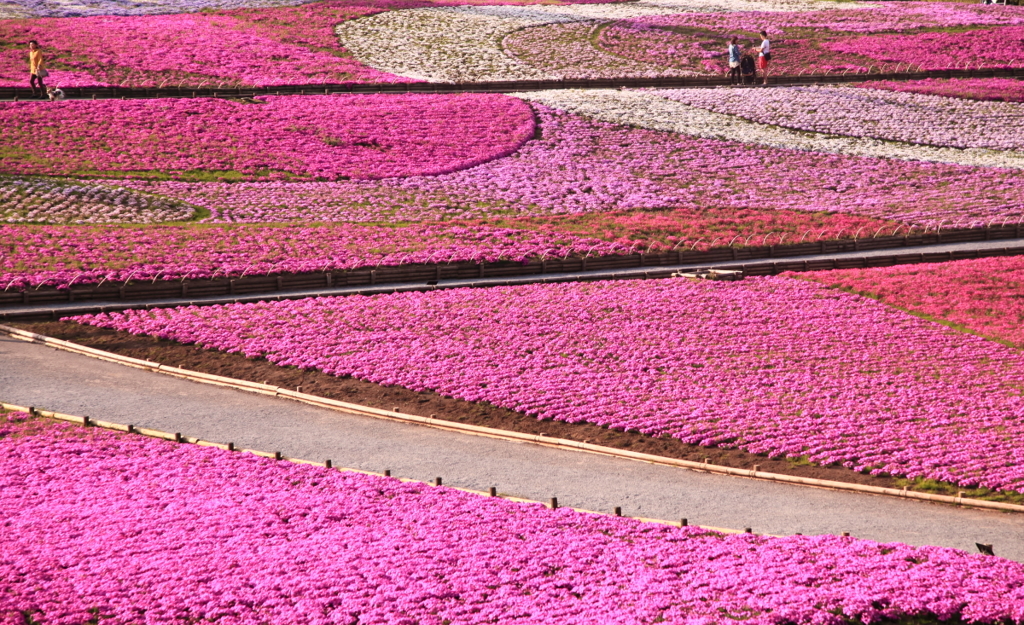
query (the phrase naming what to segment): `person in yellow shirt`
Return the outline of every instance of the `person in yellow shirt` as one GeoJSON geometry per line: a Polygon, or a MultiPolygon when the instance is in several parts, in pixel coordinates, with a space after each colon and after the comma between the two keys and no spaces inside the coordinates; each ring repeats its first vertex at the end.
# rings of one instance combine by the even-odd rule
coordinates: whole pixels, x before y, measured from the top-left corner
{"type": "Polygon", "coordinates": [[[48,76],[48,72],[45,67],[45,60],[40,47],[37,41],[33,40],[29,42],[29,54],[30,84],[33,93],[33,97],[44,98],[46,93],[44,82],[44,78],[48,76]],[[37,93],[37,83],[38,85],[38,96],[37,93]]]}

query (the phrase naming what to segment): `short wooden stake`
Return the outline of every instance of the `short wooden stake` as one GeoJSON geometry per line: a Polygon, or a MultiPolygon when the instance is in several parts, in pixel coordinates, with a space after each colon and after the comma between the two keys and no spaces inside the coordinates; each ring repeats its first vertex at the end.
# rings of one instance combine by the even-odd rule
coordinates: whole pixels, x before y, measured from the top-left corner
{"type": "Polygon", "coordinates": [[[710,463],[710,458],[706,457],[704,460],[704,464],[708,465],[712,463],[710,463]]]}
{"type": "Polygon", "coordinates": [[[387,477],[391,477],[391,470],[387,469],[384,472],[384,476],[387,477]]]}
{"type": "Polygon", "coordinates": [[[180,443],[182,442],[182,437],[181,433],[175,433],[175,442],[180,443]]]}
{"type": "Polygon", "coordinates": [[[332,461],[331,459],[327,459],[325,462],[325,467],[329,469],[332,468],[332,461]]]}
{"type": "Polygon", "coordinates": [[[756,464],[753,466],[753,470],[755,473],[760,471],[761,467],[760,465],[756,464]]]}
{"type": "Polygon", "coordinates": [[[281,460],[282,458],[282,454],[280,451],[276,451],[275,450],[274,455],[275,460],[281,460]]]}
{"type": "Polygon", "coordinates": [[[228,452],[229,451],[233,451],[235,450],[235,446],[233,442],[229,442],[227,445],[228,452]]]}
{"type": "Polygon", "coordinates": [[[752,528],[748,527],[744,529],[744,533],[751,534],[752,532],[752,528]]]}
{"type": "Polygon", "coordinates": [[[299,393],[303,392],[302,391],[302,387],[301,386],[297,386],[296,388],[296,392],[299,393]]]}
{"type": "Polygon", "coordinates": [[[437,486],[441,486],[442,484],[442,478],[440,477],[436,477],[434,481],[434,485],[437,486]]]}
{"type": "Polygon", "coordinates": [[[489,489],[489,493],[488,493],[490,497],[495,497],[497,496],[497,492],[496,487],[490,487],[489,489]]]}
{"type": "Polygon", "coordinates": [[[842,536],[845,537],[849,537],[850,535],[850,533],[848,532],[842,532],[842,536]]]}
{"type": "Polygon", "coordinates": [[[91,425],[91,421],[89,417],[84,415],[83,420],[83,425],[84,427],[88,427],[91,425]]]}
{"type": "Polygon", "coordinates": [[[393,410],[395,413],[399,413],[400,411],[399,407],[394,407],[393,410]]]}
{"type": "Polygon", "coordinates": [[[621,507],[615,507],[614,510],[614,516],[619,517],[623,516],[622,515],[621,507]]]}
{"type": "Polygon", "coordinates": [[[29,408],[28,406],[28,414],[33,417],[37,416],[36,412],[36,408],[34,406],[30,406],[29,408]]]}
{"type": "Polygon", "coordinates": [[[682,518],[680,523],[680,527],[687,527],[688,525],[688,519],[686,518],[682,518]]]}
{"type": "Polygon", "coordinates": [[[133,433],[135,432],[135,428],[133,424],[129,424],[127,427],[127,432],[129,433],[133,433]]]}
{"type": "Polygon", "coordinates": [[[553,510],[558,508],[558,502],[557,497],[552,497],[550,501],[550,506],[553,510]]]}

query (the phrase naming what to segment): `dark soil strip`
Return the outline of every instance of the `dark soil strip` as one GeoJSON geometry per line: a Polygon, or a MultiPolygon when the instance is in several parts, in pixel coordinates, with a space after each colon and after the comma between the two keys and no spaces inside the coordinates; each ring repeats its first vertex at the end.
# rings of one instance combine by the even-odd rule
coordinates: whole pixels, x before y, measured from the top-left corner
{"type": "Polygon", "coordinates": [[[635,432],[623,432],[588,424],[571,424],[554,421],[542,421],[531,416],[482,403],[474,403],[443,396],[432,392],[420,393],[396,386],[388,387],[351,378],[340,378],[320,372],[277,366],[264,359],[250,359],[238,354],[229,354],[155,338],[67,322],[41,322],[16,326],[36,333],[123,355],[195,371],[301,390],[306,393],[391,411],[396,408],[405,413],[506,430],[566,439],[673,458],[701,462],[709,458],[712,464],[750,469],[757,463],[761,471],[884,487],[900,487],[902,482],[893,478],[858,473],[839,466],[822,467],[783,459],[776,460],[742,451],[686,444],[672,438],[655,438],[635,432]]]}

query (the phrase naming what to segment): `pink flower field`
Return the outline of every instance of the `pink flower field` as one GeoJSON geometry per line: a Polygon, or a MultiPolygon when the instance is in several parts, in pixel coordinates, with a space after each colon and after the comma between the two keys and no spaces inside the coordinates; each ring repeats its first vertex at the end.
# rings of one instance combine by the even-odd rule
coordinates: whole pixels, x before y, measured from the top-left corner
{"type": "Polygon", "coordinates": [[[858,233],[893,229],[892,223],[837,214],[749,211],[676,211],[661,213],[603,213],[543,219],[503,219],[395,226],[352,225],[204,227],[169,226],[157,228],[52,227],[0,227],[0,288],[16,291],[48,285],[64,288],[108,281],[143,280],[176,280],[341,270],[418,263],[521,261],[556,257],[661,252],[677,249],[706,249],[712,246],[777,244],[804,238],[808,240],[849,238],[858,233]]]}
{"type": "Polygon", "coordinates": [[[869,81],[855,85],[864,88],[907,92],[967,99],[1015,102],[1024,102],[1024,80],[1010,79],[927,79],[918,81],[869,81]]]}
{"type": "Polygon", "coordinates": [[[994,7],[949,3],[899,2],[854,9],[793,12],[684,13],[619,21],[601,32],[595,44],[602,50],[640,62],[716,74],[726,70],[725,41],[734,34],[741,37],[745,46],[758,45],[757,30],[766,29],[773,41],[773,72],[779,74],[849,70],[858,71],[880,70],[882,64],[910,64],[928,69],[963,68],[965,64],[1004,67],[1021,67],[1024,62],[1024,40],[1021,36],[1024,12],[1020,7],[994,7]]]}
{"type": "Polygon", "coordinates": [[[867,295],[888,304],[1020,347],[1024,346],[1024,256],[957,261],[935,264],[864,269],[855,269],[795,274],[834,287],[867,295]]]}
{"type": "Polygon", "coordinates": [[[123,135],[93,134],[102,117],[71,131],[44,123],[45,133],[31,122],[68,115],[88,102],[67,102],[42,111],[26,103],[0,104],[0,116],[25,124],[15,130],[51,151],[42,154],[24,144],[5,145],[0,174],[60,167],[67,171],[112,168],[111,176],[139,176],[115,184],[210,210],[212,222],[395,222],[633,211],[773,210],[836,213],[926,227],[1014,222],[1024,216],[1024,191],[1014,170],[837,155],[693,137],[594,121],[582,116],[499,96],[307,96],[271,98],[263,105],[213,101],[106,102],[131,132],[123,135]],[[403,179],[295,181],[317,175],[325,177],[407,175],[403,179]],[[413,117],[413,111],[439,116],[448,111],[465,115],[428,125],[413,117]],[[139,139],[119,155],[103,147],[126,144],[128,135],[139,139]],[[407,107],[393,113],[387,104],[409,98],[407,107]],[[190,140],[210,147],[202,152],[189,152],[190,140]],[[252,178],[250,182],[204,182],[214,179],[252,178]],[[440,175],[414,175],[458,167],[465,168],[440,175]],[[149,118],[129,117],[140,105],[149,118]],[[502,118],[483,115],[487,111],[508,113],[502,118]],[[185,180],[146,180],[174,175],[185,180]],[[155,129],[167,140],[149,138],[155,129]],[[173,117],[157,116],[167,106],[173,117]]]}
{"type": "MultiPolygon", "coordinates": [[[[264,86],[356,82],[407,82],[411,80],[375,70],[354,59],[340,45],[333,29],[342,22],[387,11],[435,6],[490,4],[563,4],[550,0],[328,0],[292,7],[258,8],[156,15],[110,16],[0,20],[0,41],[23,42],[36,38],[46,47],[53,83],[66,86],[122,85],[139,87],[176,86],[264,86]]],[[[24,49],[20,46],[0,47],[0,86],[27,84],[24,49]]],[[[184,5],[180,11],[197,10],[184,5]]]]}
{"type": "Polygon", "coordinates": [[[1024,191],[1017,171],[820,153],[700,138],[601,122],[534,103],[540,134],[511,155],[449,174],[370,182],[347,181],[295,183],[284,181],[234,183],[130,180],[119,184],[211,210],[213,221],[246,222],[309,221],[395,221],[490,217],[496,215],[590,214],[615,211],[714,210],[775,210],[836,213],[934,227],[941,222],[963,226],[1016,221],[1024,215],[1024,191]]]}
{"type": "Polygon", "coordinates": [[[180,176],[199,171],[218,172],[230,177],[287,177],[327,179],[350,178],[365,179],[446,173],[511,154],[534,134],[534,119],[529,106],[519,99],[499,95],[467,94],[449,96],[407,94],[397,95],[268,96],[249,103],[211,99],[179,99],[124,101],[68,101],[44,110],[32,102],[0,104],[0,120],[9,142],[0,153],[0,166],[5,173],[64,175],[87,174],[142,175],[146,172],[180,176]]]}
{"type": "Polygon", "coordinates": [[[5,460],[0,486],[5,528],[0,535],[0,614],[5,625],[101,622],[114,625],[210,622],[239,624],[464,623],[676,623],[697,625],[738,619],[756,625],[792,622],[826,625],[906,619],[992,624],[1024,619],[1024,566],[1006,560],[935,547],[913,547],[831,536],[771,538],[748,535],[723,535],[694,527],[678,528],[474,495],[447,488],[267,459],[256,456],[36,420],[14,413],[0,416],[0,446],[5,460]]]}
{"type": "Polygon", "coordinates": [[[870,299],[789,278],[753,278],[735,284],[680,279],[522,286],[112,313],[71,318],[81,323],[158,337],[298,367],[481,402],[568,423],[585,422],[698,444],[841,465],[859,471],[1024,492],[1024,453],[1020,446],[1024,413],[1024,357],[1017,351],[889,308],[870,299]]]}

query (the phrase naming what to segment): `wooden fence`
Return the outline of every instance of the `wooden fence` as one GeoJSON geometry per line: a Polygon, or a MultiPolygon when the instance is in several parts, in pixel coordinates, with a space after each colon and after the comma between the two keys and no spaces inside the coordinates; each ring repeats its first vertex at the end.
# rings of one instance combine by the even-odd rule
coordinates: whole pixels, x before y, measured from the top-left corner
{"type": "Polygon", "coordinates": [[[180,305],[190,297],[225,296],[215,303],[260,299],[294,299],[307,296],[303,291],[341,287],[359,287],[346,294],[367,294],[381,292],[380,285],[393,285],[395,291],[430,290],[447,287],[437,284],[438,280],[461,279],[459,286],[483,287],[530,282],[578,282],[590,280],[619,280],[669,277],[682,265],[725,263],[721,268],[741,269],[744,276],[770,276],[786,272],[811,272],[828,269],[885,266],[999,256],[1024,255],[1024,246],[960,250],[945,252],[904,252],[899,254],[801,260],[799,256],[887,249],[969,241],[1015,239],[1021,232],[1021,227],[1012,226],[924,235],[833,241],[753,248],[721,248],[704,252],[679,252],[554,259],[524,263],[506,262],[384,266],[322,273],[253,277],[223,280],[122,283],[60,290],[51,288],[0,294],[0,320],[38,321],[141,307],[153,308],[180,305]],[[23,309],[25,305],[77,301],[98,303],[71,307],[23,309]],[[623,274],[607,274],[613,269],[635,269],[623,274]],[[635,272],[638,267],[650,267],[646,272],[635,272]]]}
{"type": "MultiPolygon", "coordinates": [[[[731,84],[726,76],[711,76],[664,78],[625,78],[574,80],[534,80],[457,83],[412,82],[400,83],[373,83],[309,84],[256,87],[199,88],[170,86],[161,88],[123,87],[61,87],[68,97],[90,99],[123,99],[173,97],[216,97],[229,98],[252,97],[258,95],[308,95],[344,93],[501,93],[555,89],[677,88],[713,87],[731,84]]],[[[954,70],[955,69],[892,73],[842,73],[769,76],[769,85],[789,85],[862,82],[866,80],[917,80],[931,78],[977,78],[1010,77],[1024,78],[1024,68],[954,70]]],[[[25,87],[0,87],[0,99],[30,98],[32,90],[25,87]]]]}
{"type": "MultiPolygon", "coordinates": [[[[467,280],[508,277],[539,276],[649,267],[653,268],[710,264],[901,248],[949,243],[1018,239],[1024,235],[1024,226],[1019,225],[945,231],[922,234],[808,242],[790,245],[716,248],[706,251],[675,251],[663,253],[536,259],[526,262],[505,261],[489,263],[416,264],[372,267],[309,273],[217,278],[204,280],[135,280],[128,282],[105,282],[99,285],[78,285],[64,289],[43,285],[20,291],[11,290],[0,292],[0,318],[12,318],[3,313],[3,308],[70,302],[152,300],[281,293],[329,288],[421,283],[429,287],[443,280],[467,280]]],[[[831,260],[789,263],[784,266],[798,269],[806,265],[809,270],[833,268],[831,260]]],[[[935,254],[910,254],[903,256],[925,258],[917,262],[934,262],[935,254]]],[[[748,275],[759,275],[763,269],[748,269],[748,275]]],[[[770,266],[760,262],[757,267],[770,266]]]]}

